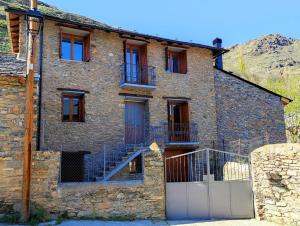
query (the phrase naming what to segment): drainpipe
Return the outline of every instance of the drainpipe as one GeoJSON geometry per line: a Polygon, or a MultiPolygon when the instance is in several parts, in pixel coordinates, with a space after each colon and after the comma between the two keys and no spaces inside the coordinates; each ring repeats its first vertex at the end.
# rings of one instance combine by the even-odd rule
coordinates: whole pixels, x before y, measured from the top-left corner
{"type": "Polygon", "coordinates": [[[37,150],[40,150],[41,146],[41,122],[42,116],[41,118],[42,110],[42,91],[43,81],[42,83],[43,73],[43,31],[44,27],[42,23],[41,32],[40,30],[39,45],[40,52],[39,57],[39,62],[40,68],[39,72],[40,76],[39,81],[39,89],[38,94],[39,92],[38,101],[38,109],[37,134],[37,150]]]}

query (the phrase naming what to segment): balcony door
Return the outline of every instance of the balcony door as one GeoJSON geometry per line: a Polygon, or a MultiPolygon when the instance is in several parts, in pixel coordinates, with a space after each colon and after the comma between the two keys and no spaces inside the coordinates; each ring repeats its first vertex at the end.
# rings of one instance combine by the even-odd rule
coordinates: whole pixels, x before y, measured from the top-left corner
{"type": "Polygon", "coordinates": [[[126,68],[126,77],[125,79],[127,83],[140,84],[147,84],[148,81],[147,76],[147,51],[146,45],[141,45],[125,44],[126,46],[126,50],[125,54],[126,54],[125,60],[126,68]]]}
{"type": "Polygon", "coordinates": [[[189,123],[189,113],[188,104],[187,102],[175,101],[169,101],[168,104],[168,119],[169,141],[172,142],[189,142],[190,138],[189,123]]]}
{"type": "Polygon", "coordinates": [[[145,102],[126,101],[125,106],[125,140],[126,144],[140,144],[144,143],[145,131],[145,127],[144,123],[145,119],[145,102]]]}

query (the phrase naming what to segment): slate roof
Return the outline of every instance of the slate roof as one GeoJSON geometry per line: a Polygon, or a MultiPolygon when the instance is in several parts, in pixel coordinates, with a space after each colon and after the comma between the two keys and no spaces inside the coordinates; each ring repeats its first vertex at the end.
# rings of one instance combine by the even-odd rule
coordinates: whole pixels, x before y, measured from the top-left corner
{"type": "MultiPolygon", "coordinates": [[[[213,51],[214,55],[218,55],[228,51],[223,48],[218,48],[211,46],[201,44],[197,43],[187,42],[160,37],[131,31],[108,25],[104,23],[96,21],[87,17],[79,15],[72,13],[62,11],[57,8],[44,3],[40,1],[38,3],[38,9],[43,15],[47,19],[65,23],[73,24],[76,25],[89,27],[93,29],[98,29],[110,32],[116,32],[120,34],[123,34],[142,37],[148,39],[153,39],[159,41],[163,41],[185,45],[203,48],[209,49],[213,51]]],[[[28,9],[28,6],[18,3],[18,2],[23,0],[0,0],[6,7],[7,12],[14,12],[20,14],[25,14],[28,9]]]]}
{"type": "Polygon", "coordinates": [[[0,53],[0,76],[24,76],[26,73],[26,62],[22,60],[18,60],[16,57],[16,54],[10,53],[0,53]]]}
{"type": "MultiPolygon", "coordinates": [[[[75,22],[84,23],[92,25],[107,27],[112,27],[105,24],[91,19],[84,16],[78,15],[76,14],[63,11],[55,7],[45,3],[38,1],[38,9],[43,15],[56,17],[61,19],[70,20],[75,22]]],[[[30,8],[25,4],[24,5],[24,0],[0,0],[0,5],[3,5],[9,8],[10,8],[17,10],[26,11],[30,8]]]]}
{"type": "Polygon", "coordinates": [[[284,98],[289,102],[291,102],[294,100],[288,97],[283,96],[270,90],[263,87],[257,84],[245,79],[240,76],[233,73],[232,72],[221,69],[215,67],[215,69],[227,74],[246,83],[247,83],[260,89],[271,94],[279,97],[284,98]]]}

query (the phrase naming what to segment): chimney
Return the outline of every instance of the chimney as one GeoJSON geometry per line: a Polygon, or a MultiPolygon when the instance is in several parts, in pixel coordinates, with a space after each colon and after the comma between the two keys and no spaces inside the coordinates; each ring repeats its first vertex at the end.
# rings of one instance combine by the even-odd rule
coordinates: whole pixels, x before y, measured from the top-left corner
{"type": "MultiPolygon", "coordinates": [[[[223,64],[222,55],[220,55],[216,57],[215,60],[215,67],[217,67],[219,69],[223,69],[223,64]]],[[[217,48],[222,48],[222,39],[218,38],[215,38],[213,41],[213,46],[217,48]]]]}

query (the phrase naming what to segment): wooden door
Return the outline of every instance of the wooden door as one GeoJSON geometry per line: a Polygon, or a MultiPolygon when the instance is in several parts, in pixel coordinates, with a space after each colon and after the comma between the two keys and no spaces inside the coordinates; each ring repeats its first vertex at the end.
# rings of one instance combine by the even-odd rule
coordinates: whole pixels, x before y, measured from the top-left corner
{"type": "Polygon", "coordinates": [[[189,141],[189,114],[188,103],[186,102],[180,102],[170,101],[168,104],[168,120],[169,138],[171,142],[184,142],[189,141]]]}
{"type": "Polygon", "coordinates": [[[126,82],[130,83],[139,84],[148,84],[148,74],[147,53],[147,45],[140,45],[142,46],[137,45],[127,44],[125,42],[126,48],[126,53],[125,51],[126,57],[125,56],[126,70],[126,82]]]}
{"type": "Polygon", "coordinates": [[[145,114],[145,103],[143,102],[136,102],[126,101],[125,106],[125,140],[126,144],[140,144],[144,143],[144,134],[145,130],[144,126],[145,114]]]}

